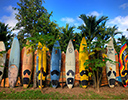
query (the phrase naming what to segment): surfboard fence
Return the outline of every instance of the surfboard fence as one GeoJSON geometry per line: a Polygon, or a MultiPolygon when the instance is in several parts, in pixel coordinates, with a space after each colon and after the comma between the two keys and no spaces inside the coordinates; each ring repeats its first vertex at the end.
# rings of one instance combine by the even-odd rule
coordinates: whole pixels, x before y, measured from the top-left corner
{"type": "MultiPolygon", "coordinates": [[[[63,52],[62,51],[61,58],[61,70],[59,82],[61,87],[64,87],[66,84],[65,66],[65,62],[66,54],[63,52]]],[[[75,49],[75,79],[74,86],[79,86],[80,84],[79,79],[80,81],[79,68],[79,53],[77,49],[75,49]]],[[[6,73],[4,73],[4,77],[3,80],[2,80],[0,85],[2,86],[0,87],[9,87],[9,83],[7,75],[8,75],[7,73],[9,60],[10,52],[11,49],[9,49],[6,54],[6,62],[5,66],[6,65],[5,69],[6,73]]],[[[49,51],[47,53],[47,69],[46,76],[47,74],[46,79],[46,85],[49,86],[50,84],[50,65],[51,55],[49,51]]],[[[21,63],[23,59],[23,57],[24,49],[22,49],[20,56],[21,57],[20,62],[20,70],[18,75],[18,79],[16,85],[17,86],[21,86],[22,84],[22,63],[21,63]]],[[[106,66],[104,66],[103,69],[102,73],[101,86],[108,85],[107,75],[106,70],[106,66]]],[[[33,69],[33,73],[31,79],[32,77],[31,82],[32,85],[34,82],[34,73],[36,70],[36,65],[37,61],[36,63],[37,49],[34,53],[33,69]]],[[[119,76],[119,65],[120,64],[116,63],[116,72],[117,74],[115,75],[119,76]]],[[[116,51],[115,52],[116,61],[118,62],[118,55],[116,51]]],[[[89,85],[92,80],[92,78],[90,78],[90,82],[88,83],[89,85]]]]}

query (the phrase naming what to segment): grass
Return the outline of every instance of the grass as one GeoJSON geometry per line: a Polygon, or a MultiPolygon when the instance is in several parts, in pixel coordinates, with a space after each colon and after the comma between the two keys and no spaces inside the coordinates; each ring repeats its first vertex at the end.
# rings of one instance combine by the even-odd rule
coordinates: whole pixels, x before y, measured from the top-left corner
{"type": "Polygon", "coordinates": [[[73,95],[66,93],[60,94],[62,93],[57,92],[43,93],[38,89],[39,90],[29,90],[18,92],[13,91],[15,90],[10,89],[10,93],[6,93],[5,91],[0,92],[0,99],[128,99],[128,96],[125,94],[116,95],[108,94],[105,93],[101,95],[102,94],[98,94],[92,91],[84,91],[86,92],[78,95],[73,95]]]}

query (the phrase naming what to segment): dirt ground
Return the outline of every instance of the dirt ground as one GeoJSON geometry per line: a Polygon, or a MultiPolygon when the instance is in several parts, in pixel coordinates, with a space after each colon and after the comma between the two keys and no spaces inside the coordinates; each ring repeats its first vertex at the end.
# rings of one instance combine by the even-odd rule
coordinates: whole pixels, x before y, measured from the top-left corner
{"type": "MultiPolygon", "coordinates": [[[[62,94],[64,93],[68,93],[72,95],[77,95],[85,93],[89,91],[91,91],[97,94],[103,95],[102,94],[104,95],[105,94],[120,95],[123,93],[124,94],[128,95],[128,88],[124,88],[123,86],[118,85],[118,86],[113,87],[115,88],[109,88],[109,86],[106,86],[100,87],[100,92],[98,93],[96,89],[95,89],[91,86],[89,86],[85,89],[82,88],[78,86],[79,87],[74,87],[71,89],[70,89],[66,86],[63,88],[59,87],[55,89],[51,87],[46,87],[42,89],[42,93],[43,93],[58,92],[62,94]]],[[[36,90],[40,88],[36,88],[30,87],[26,89],[24,89],[21,85],[20,87],[10,88],[4,88],[0,87],[0,92],[5,91],[7,93],[11,93],[13,91],[17,92],[29,90],[36,90]]]]}

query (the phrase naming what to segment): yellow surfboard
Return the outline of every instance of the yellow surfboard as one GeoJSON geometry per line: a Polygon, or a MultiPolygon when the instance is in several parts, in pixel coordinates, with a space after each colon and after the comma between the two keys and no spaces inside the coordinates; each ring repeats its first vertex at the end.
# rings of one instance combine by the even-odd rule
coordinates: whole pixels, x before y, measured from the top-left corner
{"type": "Polygon", "coordinates": [[[37,54],[38,60],[38,68],[37,77],[38,75],[39,88],[41,88],[40,81],[42,80],[42,86],[43,88],[44,86],[46,75],[46,67],[47,63],[46,56],[46,51],[50,50],[44,45],[43,47],[42,45],[39,41],[38,46],[37,54]],[[42,79],[41,78],[41,66],[42,68],[42,79]]]}
{"type": "Polygon", "coordinates": [[[89,69],[85,69],[86,66],[84,64],[86,61],[87,60],[89,59],[88,54],[87,48],[87,44],[85,38],[86,37],[83,37],[80,45],[79,52],[79,66],[80,80],[83,88],[86,88],[88,84],[89,76],[88,78],[89,69]]]}

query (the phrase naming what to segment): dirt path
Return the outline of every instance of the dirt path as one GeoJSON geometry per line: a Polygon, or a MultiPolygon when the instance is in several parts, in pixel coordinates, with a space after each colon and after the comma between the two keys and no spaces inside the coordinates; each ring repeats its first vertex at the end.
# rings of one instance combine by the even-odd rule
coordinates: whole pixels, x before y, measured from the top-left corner
{"type": "MultiPolygon", "coordinates": [[[[69,87],[64,87],[63,89],[60,87],[59,87],[55,89],[51,87],[47,87],[43,88],[42,92],[48,94],[46,93],[54,92],[58,92],[62,94],[64,93],[68,93],[69,94],[70,93],[72,95],[77,95],[91,92],[102,95],[110,94],[115,95],[121,95],[122,93],[128,95],[128,88],[125,88],[121,86],[116,86],[113,88],[109,88],[108,86],[100,87],[100,91],[101,92],[97,93],[96,89],[95,89],[91,86],[89,87],[85,89],[84,89],[80,87],[74,87],[71,89],[67,88],[69,87]]],[[[26,89],[25,89],[22,87],[16,87],[14,88],[0,88],[0,92],[5,91],[7,93],[11,93],[12,91],[19,92],[29,90],[36,90],[39,88],[33,89],[35,88],[30,87],[26,89]]]]}

